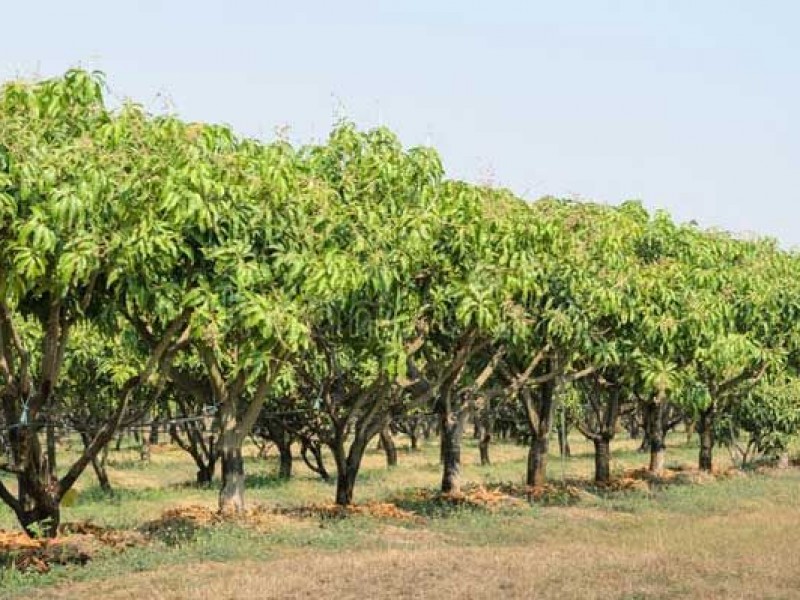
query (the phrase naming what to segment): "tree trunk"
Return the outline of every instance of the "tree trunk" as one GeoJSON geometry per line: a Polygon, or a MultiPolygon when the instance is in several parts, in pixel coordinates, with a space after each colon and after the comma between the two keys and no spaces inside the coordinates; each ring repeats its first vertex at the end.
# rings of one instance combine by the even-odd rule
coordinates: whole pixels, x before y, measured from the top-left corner
{"type": "Polygon", "coordinates": [[[48,421],[46,428],[47,452],[47,457],[48,475],[53,479],[57,477],[56,439],[54,423],[48,421]]]}
{"type": "MultiPolygon", "coordinates": [[[[107,451],[107,446],[97,454],[91,457],[91,462],[92,468],[96,476],[99,486],[104,493],[111,495],[113,491],[105,466],[105,462],[107,451]]],[[[85,448],[88,448],[95,434],[81,433],[81,438],[85,448]]]]}
{"type": "MultiPolygon", "coordinates": [[[[53,476],[47,464],[47,457],[43,454],[38,432],[34,425],[24,424],[9,431],[9,439],[14,465],[18,466],[16,498],[0,480],[0,499],[12,509],[26,533],[32,537],[56,537],[60,521],[60,502],[64,494],[68,491],[101,449],[109,443],[114,432],[110,424],[101,428],[78,458],[69,468],[60,481],[53,476]]],[[[5,419],[11,422],[17,422],[13,404],[14,398],[4,397],[2,402],[5,419]]],[[[115,417],[115,424],[126,406],[126,402],[122,402],[115,417]]]]}
{"type": "Polygon", "coordinates": [[[194,461],[197,468],[196,477],[197,486],[205,486],[211,483],[213,479],[217,457],[214,435],[209,435],[204,441],[205,428],[194,423],[188,423],[182,426],[173,425],[167,429],[171,440],[190,455],[194,461]]]}
{"type": "Polygon", "coordinates": [[[429,441],[432,436],[432,431],[433,425],[428,417],[425,417],[422,422],[422,436],[425,441],[429,441]]]}
{"type": "Polygon", "coordinates": [[[419,449],[418,440],[418,436],[415,430],[413,432],[409,434],[411,451],[416,451],[419,449]]]}
{"type": "Polygon", "coordinates": [[[638,419],[633,415],[628,423],[628,428],[629,438],[632,440],[638,439],[641,434],[640,429],[640,425],[638,419]]]}
{"type": "Polygon", "coordinates": [[[526,402],[529,406],[529,412],[535,412],[535,421],[530,415],[527,420],[529,431],[529,447],[526,482],[528,486],[543,486],[546,482],[546,474],[548,450],[548,438],[551,426],[555,388],[555,382],[551,381],[541,385],[538,390],[538,396],[536,400],[528,396],[526,402]]]}
{"type": "Polygon", "coordinates": [[[348,506],[352,504],[354,492],[355,478],[355,474],[346,467],[344,471],[337,473],[336,492],[335,501],[338,506],[348,506]]]}
{"type": "Polygon", "coordinates": [[[292,474],[293,459],[291,451],[291,444],[281,443],[276,443],[279,453],[279,478],[284,479],[290,479],[292,474]]]}
{"type": "Polygon", "coordinates": [[[715,441],[713,425],[714,423],[714,412],[712,407],[701,412],[700,418],[697,427],[700,438],[699,465],[699,470],[710,472],[713,467],[713,449],[715,441]]]}
{"type": "Polygon", "coordinates": [[[291,451],[291,447],[294,437],[289,431],[283,422],[279,419],[267,417],[261,420],[261,425],[266,428],[266,432],[268,439],[274,442],[279,452],[279,477],[283,479],[287,479],[291,478],[293,463],[293,459],[291,451]]]}
{"type": "Polygon", "coordinates": [[[216,441],[214,435],[209,435],[206,443],[202,443],[202,433],[198,433],[194,440],[202,451],[202,453],[198,451],[195,461],[198,467],[197,478],[198,485],[205,486],[212,483],[214,476],[216,464],[219,456],[215,445],[216,441]],[[205,460],[202,459],[205,455],[205,460]]]}
{"type": "Polygon", "coordinates": [[[481,434],[482,433],[479,443],[480,461],[482,466],[490,466],[491,462],[489,453],[489,449],[491,440],[491,434],[488,428],[483,427],[481,434]]]}
{"type": "Polygon", "coordinates": [[[314,443],[307,439],[301,439],[301,457],[310,470],[318,474],[323,481],[330,481],[330,476],[324,464],[321,449],[318,444],[314,443]],[[310,452],[313,458],[313,463],[307,454],[310,452]]]}
{"type": "Polygon", "coordinates": [[[647,433],[646,437],[649,443],[650,458],[649,471],[656,475],[661,475],[665,467],[665,450],[666,452],[663,418],[663,403],[647,403],[646,408],[645,417],[647,421],[647,433]]]}
{"type": "Polygon", "coordinates": [[[659,442],[655,440],[651,440],[650,461],[648,470],[655,475],[659,475],[663,474],[665,467],[665,457],[666,459],[665,449],[663,442],[659,442]]]}
{"type": "Polygon", "coordinates": [[[241,512],[244,508],[244,497],[245,479],[241,443],[229,432],[224,432],[220,441],[221,448],[222,482],[219,497],[219,508],[221,512],[241,512]]]}
{"type": "Polygon", "coordinates": [[[531,435],[528,456],[526,482],[528,486],[543,486],[546,482],[547,459],[548,453],[548,441],[547,436],[531,435]]]}
{"type": "Polygon", "coordinates": [[[358,451],[354,453],[352,446],[351,450],[344,462],[341,464],[337,460],[337,472],[336,493],[335,500],[337,505],[342,506],[350,506],[353,502],[354,492],[354,488],[361,461],[362,451],[358,451]]]}
{"type": "Polygon", "coordinates": [[[57,536],[60,522],[60,512],[59,499],[52,494],[50,490],[44,488],[36,476],[31,477],[32,473],[24,473],[18,477],[19,495],[23,509],[17,516],[25,532],[32,538],[46,537],[53,538],[57,536]]]}
{"type": "Polygon", "coordinates": [[[593,440],[595,451],[595,483],[605,484],[609,483],[611,478],[610,471],[610,440],[601,436],[593,440]]]}
{"type": "Polygon", "coordinates": [[[461,441],[463,429],[464,417],[458,412],[450,412],[441,414],[440,426],[441,436],[441,458],[443,466],[443,472],[441,486],[441,493],[459,493],[461,488],[460,474],[461,468],[461,441]]]}
{"type": "Polygon", "coordinates": [[[196,475],[196,482],[198,486],[206,486],[212,483],[213,479],[214,470],[215,464],[215,460],[209,463],[211,464],[199,466],[196,475]]]}
{"type": "Polygon", "coordinates": [[[348,506],[352,504],[354,495],[354,488],[364,452],[369,441],[369,437],[356,437],[351,444],[349,451],[345,455],[345,445],[343,436],[337,435],[335,442],[331,447],[337,467],[336,493],[335,498],[336,504],[340,506],[348,506]]]}
{"type": "Polygon", "coordinates": [[[150,429],[149,436],[148,440],[150,445],[159,445],[159,430],[158,423],[156,422],[150,425],[150,429]]]}
{"type": "Polygon", "coordinates": [[[101,489],[105,493],[109,495],[113,495],[113,490],[106,470],[103,461],[99,460],[97,456],[92,458],[91,463],[101,489]]]}
{"type": "Polygon", "coordinates": [[[558,430],[559,446],[560,455],[566,458],[571,457],[571,448],[569,442],[569,431],[563,431],[559,426],[558,430]]]}
{"type": "MultiPolygon", "coordinates": [[[[17,498],[7,498],[12,494],[2,486],[3,499],[15,513],[20,524],[30,537],[55,537],[60,523],[60,512],[57,480],[51,477],[43,456],[39,436],[33,427],[23,426],[9,430],[9,441],[14,464],[20,465],[22,470],[17,475],[17,498]]],[[[14,415],[9,418],[9,411],[6,410],[6,419],[11,422],[15,421],[14,415]]]]}
{"type": "Polygon", "coordinates": [[[381,432],[379,437],[384,451],[386,455],[387,465],[389,467],[393,467],[397,466],[398,459],[397,450],[394,440],[388,426],[381,431],[381,432]]]}

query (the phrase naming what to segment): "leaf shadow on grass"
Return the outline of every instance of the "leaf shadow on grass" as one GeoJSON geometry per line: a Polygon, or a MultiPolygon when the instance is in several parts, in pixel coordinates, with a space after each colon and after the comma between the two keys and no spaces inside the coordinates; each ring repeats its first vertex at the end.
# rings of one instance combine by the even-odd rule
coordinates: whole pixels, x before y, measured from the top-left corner
{"type": "Polygon", "coordinates": [[[159,522],[158,527],[153,526],[145,529],[151,538],[160,542],[169,547],[180,547],[196,540],[200,528],[196,522],[191,519],[184,517],[175,517],[166,522],[159,522]]]}

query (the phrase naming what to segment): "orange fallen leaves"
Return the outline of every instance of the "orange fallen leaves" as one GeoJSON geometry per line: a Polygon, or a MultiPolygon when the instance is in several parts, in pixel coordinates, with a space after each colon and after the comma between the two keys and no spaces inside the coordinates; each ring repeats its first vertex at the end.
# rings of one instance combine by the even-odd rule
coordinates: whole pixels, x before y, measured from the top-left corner
{"type": "Polygon", "coordinates": [[[488,488],[481,485],[466,486],[460,493],[441,494],[442,499],[451,501],[451,502],[489,510],[497,510],[511,507],[522,506],[523,502],[517,497],[511,495],[499,487],[492,488],[488,488]]]}
{"type": "Polygon", "coordinates": [[[177,526],[188,524],[197,527],[209,527],[227,523],[234,523],[251,527],[263,531],[274,528],[276,520],[276,511],[262,505],[255,505],[241,512],[228,512],[224,513],[206,506],[198,505],[184,505],[165,510],[158,519],[145,523],[141,530],[148,534],[153,534],[177,526]]]}
{"type": "Polygon", "coordinates": [[[401,508],[390,502],[369,502],[362,504],[356,504],[348,506],[340,506],[332,503],[307,505],[285,509],[277,509],[282,514],[298,517],[312,517],[333,518],[350,516],[354,515],[365,516],[381,519],[389,519],[403,521],[423,521],[421,517],[410,511],[401,508]]]}
{"type": "Polygon", "coordinates": [[[59,535],[55,538],[32,539],[22,532],[0,530],[0,556],[7,557],[7,564],[21,571],[35,571],[41,573],[48,572],[52,564],[84,564],[90,560],[92,556],[102,549],[121,551],[129,547],[145,543],[145,538],[136,532],[104,528],[88,522],[79,522],[62,525],[59,529],[59,535]]]}

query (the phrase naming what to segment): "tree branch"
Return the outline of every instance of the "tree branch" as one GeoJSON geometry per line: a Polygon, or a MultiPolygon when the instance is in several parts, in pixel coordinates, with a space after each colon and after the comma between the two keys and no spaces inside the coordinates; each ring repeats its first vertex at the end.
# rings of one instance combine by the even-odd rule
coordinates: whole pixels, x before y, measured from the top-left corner
{"type": "Polygon", "coordinates": [[[1,480],[0,482],[0,499],[4,502],[13,510],[15,514],[19,515],[21,513],[22,507],[18,500],[17,500],[5,486],[1,480]]]}

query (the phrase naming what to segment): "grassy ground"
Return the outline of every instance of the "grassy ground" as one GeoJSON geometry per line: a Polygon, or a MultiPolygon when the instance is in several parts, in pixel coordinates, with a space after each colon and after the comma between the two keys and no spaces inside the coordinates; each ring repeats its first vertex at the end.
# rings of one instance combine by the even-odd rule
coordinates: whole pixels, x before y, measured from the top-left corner
{"type": "MultiPolygon", "coordinates": [[[[800,538],[793,533],[800,521],[800,471],[756,473],[693,485],[675,485],[608,493],[593,490],[571,506],[520,506],[494,511],[399,501],[413,496],[414,489],[435,489],[439,479],[437,448],[432,443],[416,453],[403,452],[401,439],[400,466],[388,471],[381,452],[369,453],[355,492],[357,502],[395,500],[426,517],[413,521],[363,516],[335,519],[274,517],[266,531],[232,524],[163,532],[154,544],[97,557],[86,567],[59,567],[41,576],[8,570],[0,575],[0,597],[74,598],[87,597],[122,598],[427,598],[458,597],[661,598],[694,596],[704,598],[800,598],[800,538]]],[[[133,449],[111,454],[110,478],[119,491],[114,499],[103,498],[87,473],[76,505],[65,510],[65,521],[86,520],[113,527],[134,528],[159,517],[166,508],[191,504],[214,507],[217,491],[197,489],[188,484],[194,477],[192,465],[178,449],[155,452],[149,465],[142,465],[133,449]]],[[[275,479],[276,461],[248,458],[248,502],[286,507],[331,502],[334,487],[317,479],[297,460],[295,477],[289,483],[275,479]]],[[[477,465],[477,449],[468,441],[464,479],[478,483],[523,482],[526,449],[510,443],[492,447],[493,467],[477,465]]],[[[592,477],[591,445],[574,438],[573,457],[563,462],[555,455],[549,468],[552,480],[592,477]]],[[[645,457],[635,452],[635,441],[617,441],[613,466],[617,473],[644,463],[645,457]]],[[[668,454],[668,467],[695,463],[697,447],[683,445],[683,436],[675,436],[668,454]]],[[[11,514],[0,508],[0,528],[15,528],[11,514]]]]}

